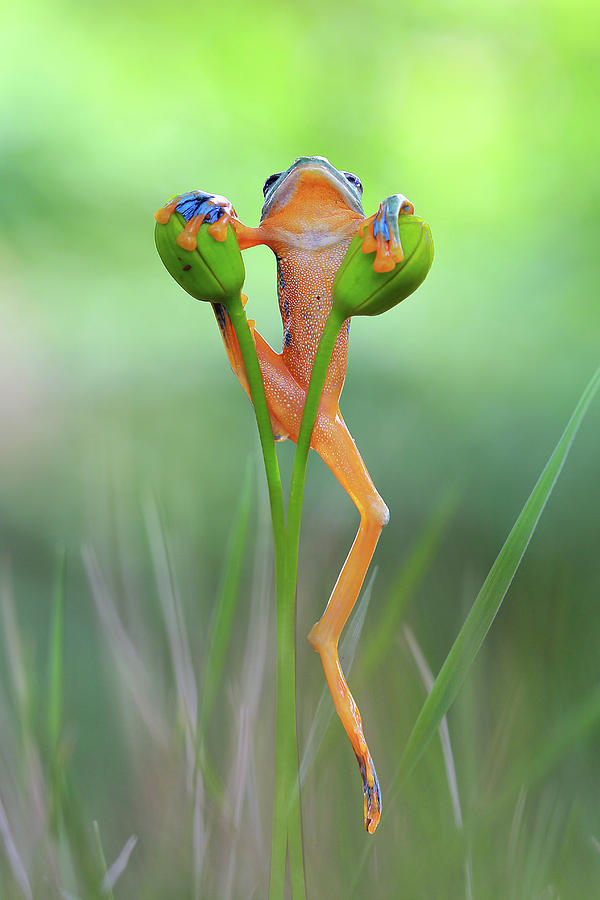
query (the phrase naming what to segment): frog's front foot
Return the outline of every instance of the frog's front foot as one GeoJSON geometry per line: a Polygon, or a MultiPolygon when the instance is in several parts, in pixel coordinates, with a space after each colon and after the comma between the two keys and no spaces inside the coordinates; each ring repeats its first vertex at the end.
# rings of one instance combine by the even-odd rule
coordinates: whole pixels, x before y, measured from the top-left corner
{"type": "Polygon", "coordinates": [[[177,236],[177,242],[183,249],[190,250],[196,249],[197,243],[197,236],[200,226],[204,223],[208,223],[211,236],[219,241],[225,241],[227,233],[227,227],[237,216],[230,201],[220,195],[212,194],[199,190],[184,193],[173,198],[155,213],[155,219],[161,224],[166,224],[174,212],[179,214],[186,220],[186,225],[183,231],[177,236]]]}
{"type": "Polygon", "coordinates": [[[359,230],[363,238],[362,253],[376,252],[373,264],[374,272],[385,272],[393,270],[396,264],[403,261],[404,255],[399,235],[398,222],[399,215],[414,215],[414,206],[403,194],[395,194],[385,199],[380,205],[378,212],[364,221],[359,230]]]}

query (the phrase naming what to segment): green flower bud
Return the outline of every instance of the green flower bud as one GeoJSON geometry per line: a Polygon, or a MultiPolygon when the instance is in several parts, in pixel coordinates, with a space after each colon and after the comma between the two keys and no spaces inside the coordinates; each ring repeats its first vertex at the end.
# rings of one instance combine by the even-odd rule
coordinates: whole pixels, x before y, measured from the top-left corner
{"type": "Polygon", "coordinates": [[[157,222],[155,229],[155,241],[158,252],[166,268],[179,285],[197,300],[219,302],[225,305],[230,298],[239,297],[245,278],[245,270],[235,233],[231,225],[227,225],[225,240],[218,240],[209,233],[210,220],[198,228],[193,241],[186,241],[195,245],[194,249],[185,249],[177,240],[185,229],[186,219],[180,213],[171,211],[165,223],[157,222]]]}
{"type": "Polygon", "coordinates": [[[398,217],[398,230],[404,257],[391,271],[381,272],[373,271],[373,254],[362,252],[363,238],[359,232],[350,244],[336,276],[333,287],[334,306],[345,319],[353,315],[378,315],[396,305],[416,290],[425,279],[433,260],[433,242],[429,226],[419,216],[403,214],[398,217]]]}

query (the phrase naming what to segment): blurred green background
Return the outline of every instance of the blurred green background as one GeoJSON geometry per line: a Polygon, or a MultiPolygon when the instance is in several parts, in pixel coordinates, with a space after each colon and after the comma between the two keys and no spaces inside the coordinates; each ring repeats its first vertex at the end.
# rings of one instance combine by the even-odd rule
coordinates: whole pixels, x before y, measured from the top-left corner
{"type": "MultiPolygon", "coordinates": [[[[362,177],[367,213],[391,192],[404,192],[432,227],[437,259],[423,288],[384,318],[355,321],[342,411],[392,516],[375,556],[378,569],[357,658],[412,547],[449,490],[457,499],[443,536],[412,593],[406,617],[434,673],[438,670],[479,587],[600,357],[598,283],[600,168],[598,6],[587,0],[493,2],[243,4],[46,2],[5,8],[0,63],[1,535],[6,594],[15,605],[37,723],[42,713],[57,546],[66,546],[65,754],[87,824],[99,820],[107,857],[112,861],[131,832],[140,838],[116,897],[264,896],[268,861],[273,721],[273,602],[260,608],[261,563],[269,545],[252,410],[228,365],[211,310],[187,297],[167,275],[154,249],[152,213],[173,194],[195,187],[223,193],[250,226],[259,220],[263,180],[302,154],[321,155],[362,177]],[[236,729],[252,653],[262,654],[264,669],[249,721],[248,765],[237,818],[207,794],[203,808],[207,847],[200,880],[192,894],[186,832],[178,819],[179,737],[163,759],[142,724],[96,612],[81,555],[82,545],[98,562],[110,594],[157,684],[149,691],[177,731],[176,696],[147,533],[148,509],[159,508],[198,678],[235,508],[249,457],[256,483],[243,595],[209,746],[223,784],[236,772],[236,729]],[[267,619],[264,650],[251,625],[267,619]]],[[[303,796],[309,896],[407,898],[468,897],[463,862],[470,847],[474,897],[593,898],[600,888],[600,742],[594,730],[572,742],[536,784],[517,780],[520,769],[598,681],[600,636],[599,513],[600,410],[595,406],[588,417],[476,668],[449,718],[466,834],[456,831],[438,746],[431,749],[402,795],[385,808],[385,791],[425,693],[400,628],[385,659],[356,690],[384,792],[384,816],[374,852],[356,882],[353,871],[365,844],[358,774],[338,723],[334,721],[303,796]]],[[[301,555],[298,676],[300,741],[305,740],[322,686],[319,662],[302,638],[323,608],[358,524],[353,507],[316,456],[309,465],[301,555]]],[[[0,654],[0,792],[24,859],[34,860],[39,842],[21,761],[9,639],[0,654]]],[[[259,247],[246,253],[248,313],[275,347],[281,342],[271,251],[259,247]]],[[[280,446],[281,469],[289,476],[294,445],[280,446]]]]}

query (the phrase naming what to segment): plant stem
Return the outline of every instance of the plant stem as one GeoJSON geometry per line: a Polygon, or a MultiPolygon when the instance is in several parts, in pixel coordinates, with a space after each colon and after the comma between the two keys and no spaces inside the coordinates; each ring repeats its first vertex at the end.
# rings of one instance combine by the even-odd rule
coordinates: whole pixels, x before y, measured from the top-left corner
{"type": "Polygon", "coordinates": [[[230,300],[227,307],[238,341],[248,382],[256,419],[264,462],[271,510],[275,556],[276,584],[279,593],[279,585],[283,583],[285,552],[285,520],[282,489],[278,461],[275,449],[271,422],[262,377],[255,346],[241,302],[241,296],[230,300]]]}
{"type": "MultiPolygon", "coordinates": [[[[293,468],[287,517],[285,559],[285,588],[281,606],[285,619],[285,628],[294,631],[300,529],[308,453],[324,384],[334,346],[344,319],[333,309],[325,324],[315,358],[305,402],[293,468]]],[[[288,832],[291,876],[293,897],[305,897],[298,774],[297,739],[285,750],[289,754],[290,774],[292,770],[292,754],[294,755],[293,766],[294,778],[290,780],[283,798],[288,819],[288,832]]],[[[287,659],[281,658],[282,667],[294,664],[287,659]]]]}
{"type": "Polygon", "coordinates": [[[285,521],[281,481],[264,387],[255,346],[240,299],[236,298],[228,303],[228,310],[239,344],[256,416],[267,478],[271,511],[275,552],[277,608],[276,749],[269,900],[283,900],[285,891],[286,859],[288,840],[288,815],[293,812],[293,823],[290,827],[290,862],[294,899],[303,900],[306,896],[305,888],[298,789],[298,761],[295,696],[295,596],[289,599],[285,587],[285,521]],[[295,796],[294,806],[290,807],[288,799],[295,796]]]}
{"type": "Polygon", "coordinates": [[[293,900],[304,900],[306,893],[305,889],[298,787],[298,761],[295,692],[295,603],[286,592],[284,584],[277,598],[277,670],[275,787],[273,809],[272,853],[269,900],[283,900],[285,891],[286,848],[289,841],[293,900]],[[290,805],[290,798],[294,798],[294,803],[290,805]]]}
{"type": "Polygon", "coordinates": [[[240,300],[236,298],[229,302],[228,310],[239,344],[253,402],[267,476],[274,537],[277,596],[277,689],[276,712],[276,753],[269,900],[283,900],[285,892],[286,856],[288,843],[293,900],[304,900],[306,893],[304,872],[298,775],[298,760],[295,691],[295,610],[300,528],[308,452],[331,355],[344,319],[333,309],[326,322],[314,361],[299,434],[292,475],[286,529],[280,476],[265,391],[255,347],[240,300]]]}
{"type": "Polygon", "coordinates": [[[318,412],[322,392],[332,353],[344,319],[337,310],[333,307],[326,321],[315,357],[304,408],[292,473],[287,518],[286,541],[286,592],[295,595],[297,575],[300,529],[307,462],[311,439],[318,412]]]}

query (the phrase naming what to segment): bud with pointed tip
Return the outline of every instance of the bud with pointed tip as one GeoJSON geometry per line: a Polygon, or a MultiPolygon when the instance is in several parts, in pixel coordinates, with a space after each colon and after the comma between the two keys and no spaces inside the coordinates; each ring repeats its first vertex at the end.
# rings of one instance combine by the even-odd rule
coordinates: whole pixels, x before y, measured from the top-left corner
{"type": "Polygon", "coordinates": [[[196,235],[196,247],[192,249],[185,249],[176,241],[186,227],[186,219],[180,213],[172,211],[165,223],[157,222],[155,229],[155,241],[158,252],[165,266],[174,279],[195,299],[222,303],[226,306],[229,299],[235,297],[239,298],[245,277],[245,270],[234,229],[228,225],[225,240],[217,240],[209,232],[210,225],[208,221],[200,226],[196,235]]]}
{"type": "Polygon", "coordinates": [[[333,285],[334,307],[345,318],[355,315],[378,315],[396,305],[416,290],[425,279],[433,260],[433,242],[429,226],[419,216],[403,214],[398,219],[399,234],[405,258],[389,272],[377,272],[373,270],[372,256],[362,252],[363,238],[359,233],[353,239],[340,266],[333,285]]]}

